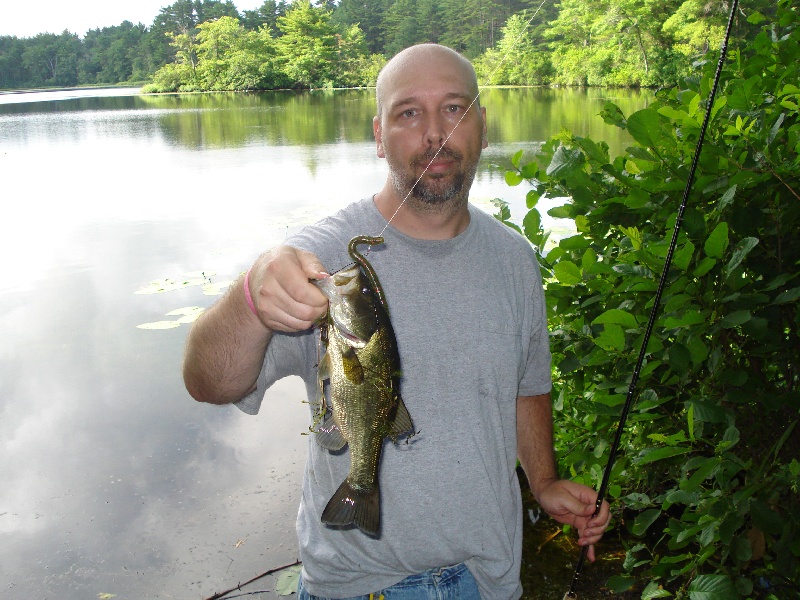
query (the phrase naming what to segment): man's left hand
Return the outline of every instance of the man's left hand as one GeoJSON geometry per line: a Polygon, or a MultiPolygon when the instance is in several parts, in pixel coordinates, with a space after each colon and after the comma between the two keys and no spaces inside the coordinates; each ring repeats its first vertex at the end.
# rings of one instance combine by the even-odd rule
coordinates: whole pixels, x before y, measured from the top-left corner
{"type": "Polygon", "coordinates": [[[561,523],[568,524],[576,528],[579,535],[578,544],[582,546],[589,545],[587,557],[592,563],[595,559],[594,544],[600,540],[610,521],[610,515],[609,504],[604,501],[597,516],[593,517],[597,496],[596,491],[584,485],[569,480],[557,479],[544,484],[536,490],[535,497],[544,510],[552,517],[561,523]]]}

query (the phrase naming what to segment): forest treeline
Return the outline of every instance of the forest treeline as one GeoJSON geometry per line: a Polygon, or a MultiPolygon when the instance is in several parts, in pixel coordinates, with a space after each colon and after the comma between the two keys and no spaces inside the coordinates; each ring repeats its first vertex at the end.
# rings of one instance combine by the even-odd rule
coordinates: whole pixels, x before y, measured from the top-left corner
{"type": "MultiPolygon", "coordinates": [[[[419,42],[439,42],[453,47],[474,61],[482,85],[529,85],[664,86],[674,84],[707,50],[718,48],[724,32],[728,3],[694,0],[559,0],[402,0],[278,0],[266,0],[258,9],[239,11],[231,0],[179,0],[162,8],[151,25],[129,23],[89,30],[83,38],[66,30],[61,33],[42,33],[32,37],[0,36],[0,89],[14,89],[151,82],[150,91],[235,90],[372,86],[382,64],[400,49],[419,42]]],[[[746,20],[747,14],[756,10],[770,18],[775,12],[774,0],[753,0],[738,15],[734,44],[757,32],[746,20]]]]}

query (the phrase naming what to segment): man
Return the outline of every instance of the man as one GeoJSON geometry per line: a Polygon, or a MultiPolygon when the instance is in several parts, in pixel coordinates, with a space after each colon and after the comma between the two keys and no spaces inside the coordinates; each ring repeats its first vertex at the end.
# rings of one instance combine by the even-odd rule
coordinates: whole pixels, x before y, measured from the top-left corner
{"type": "Polygon", "coordinates": [[[310,400],[316,399],[317,336],[311,326],[326,312],[327,298],[308,280],[319,279],[351,262],[346,245],[354,235],[383,235],[386,241],[368,254],[384,288],[401,358],[401,395],[419,433],[409,444],[385,445],[380,466],[382,536],[373,538],[356,529],[332,529],[320,522],[321,511],[347,474],[349,460],[310,443],[297,526],[303,568],[299,597],[352,598],[484,598],[513,599],[520,598],[521,500],[515,467],[518,456],[536,499],[551,516],[578,529],[580,545],[590,545],[589,559],[609,520],[607,503],[593,519],[595,491],[557,477],[553,452],[548,338],[541,280],[534,254],[525,239],[467,203],[481,151],[487,146],[485,110],[479,106],[476,76],[471,64],[449,48],[426,43],[406,49],[393,58],[382,71],[377,85],[378,114],[373,121],[378,157],[386,158],[390,172],[383,190],[306,229],[257,259],[246,277],[198,320],[190,332],[184,368],[187,390],[201,402],[234,403],[247,412],[257,412],[265,388],[284,375],[297,374],[304,378],[310,400]]]}

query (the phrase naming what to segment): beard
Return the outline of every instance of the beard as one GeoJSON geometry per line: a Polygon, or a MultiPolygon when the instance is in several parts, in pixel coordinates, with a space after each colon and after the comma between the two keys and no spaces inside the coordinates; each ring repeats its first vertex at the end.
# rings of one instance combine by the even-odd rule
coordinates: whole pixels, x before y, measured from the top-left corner
{"type": "Polygon", "coordinates": [[[432,149],[412,157],[409,163],[409,169],[402,169],[390,163],[390,175],[395,189],[400,197],[413,199],[424,205],[430,207],[440,206],[456,199],[465,201],[477,169],[477,159],[473,164],[463,165],[463,154],[444,145],[438,153],[432,149]],[[424,171],[434,158],[444,157],[451,159],[459,165],[457,170],[451,174],[428,174],[424,171]],[[423,176],[417,176],[413,174],[423,168],[423,176]]]}

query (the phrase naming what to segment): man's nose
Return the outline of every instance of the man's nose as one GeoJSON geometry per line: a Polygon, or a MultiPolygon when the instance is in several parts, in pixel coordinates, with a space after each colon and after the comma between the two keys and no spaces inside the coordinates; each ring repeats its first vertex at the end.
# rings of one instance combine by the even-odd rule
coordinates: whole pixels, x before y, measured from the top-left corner
{"type": "Polygon", "coordinates": [[[424,139],[425,143],[435,148],[441,147],[444,143],[448,134],[446,127],[445,121],[441,114],[437,113],[433,113],[428,116],[426,122],[425,135],[424,139]]]}

